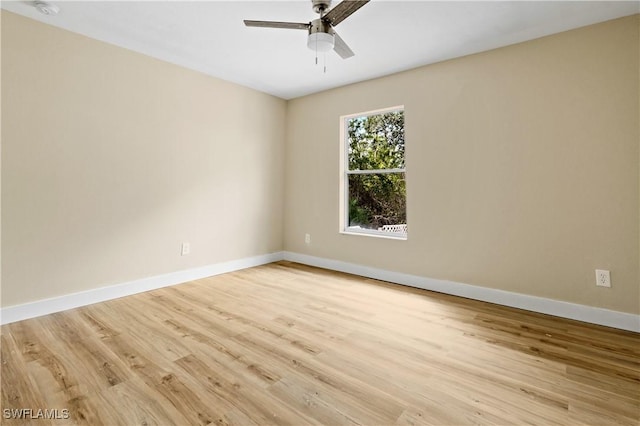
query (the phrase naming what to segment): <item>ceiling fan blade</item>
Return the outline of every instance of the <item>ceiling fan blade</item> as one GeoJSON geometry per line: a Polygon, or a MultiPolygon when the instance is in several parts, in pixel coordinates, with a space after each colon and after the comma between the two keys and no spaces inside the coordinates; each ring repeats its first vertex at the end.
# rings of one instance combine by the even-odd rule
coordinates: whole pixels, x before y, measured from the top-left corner
{"type": "Polygon", "coordinates": [[[354,53],[337,33],[334,32],[334,50],[338,55],[344,59],[350,58],[350,57],[354,56],[354,53]]]}
{"type": "Polygon", "coordinates": [[[323,16],[323,20],[330,23],[333,27],[337,25],[356,11],[370,1],[368,0],[344,0],[327,13],[327,14],[323,16]]]}
{"type": "Polygon", "coordinates": [[[308,23],[279,22],[277,21],[262,21],[248,20],[244,20],[244,24],[249,27],[279,28],[290,29],[299,29],[308,30],[310,24],[308,23]]]}

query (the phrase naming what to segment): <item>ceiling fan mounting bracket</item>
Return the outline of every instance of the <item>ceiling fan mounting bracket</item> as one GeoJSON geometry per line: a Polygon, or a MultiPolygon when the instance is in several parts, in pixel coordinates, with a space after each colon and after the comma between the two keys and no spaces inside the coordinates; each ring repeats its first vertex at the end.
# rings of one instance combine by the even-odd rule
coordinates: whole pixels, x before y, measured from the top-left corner
{"type": "Polygon", "coordinates": [[[314,11],[322,16],[325,12],[329,10],[331,4],[331,0],[312,0],[312,7],[314,11]]]}

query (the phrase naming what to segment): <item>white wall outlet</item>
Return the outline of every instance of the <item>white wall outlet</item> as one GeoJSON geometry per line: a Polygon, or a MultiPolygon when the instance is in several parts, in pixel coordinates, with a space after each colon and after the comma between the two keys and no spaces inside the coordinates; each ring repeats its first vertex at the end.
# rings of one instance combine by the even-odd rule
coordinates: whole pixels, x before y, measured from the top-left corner
{"type": "Polygon", "coordinates": [[[611,287],[611,284],[610,271],[606,270],[597,270],[595,271],[596,275],[596,285],[598,286],[607,287],[611,287]]]}
{"type": "Polygon", "coordinates": [[[305,235],[305,244],[310,244],[311,242],[311,235],[307,233],[305,235]]]}
{"type": "Polygon", "coordinates": [[[181,246],[181,255],[184,256],[190,254],[190,244],[187,242],[183,242],[181,246]]]}

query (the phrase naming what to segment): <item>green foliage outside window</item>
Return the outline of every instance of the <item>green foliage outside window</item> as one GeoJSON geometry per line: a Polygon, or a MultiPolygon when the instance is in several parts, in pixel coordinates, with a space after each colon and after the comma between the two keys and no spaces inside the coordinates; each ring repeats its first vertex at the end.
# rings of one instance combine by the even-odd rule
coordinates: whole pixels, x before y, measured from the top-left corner
{"type": "Polygon", "coordinates": [[[349,206],[349,226],[360,226],[364,228],[378,229],[384,225],[406,224],[406,205],[405,164],[404,111],[394,111],[382,114],[353,118],[348,121],[348,167],[350,171],[361,170],[403,169],[400,172],[385,173],[348,174],[349,206]]]}

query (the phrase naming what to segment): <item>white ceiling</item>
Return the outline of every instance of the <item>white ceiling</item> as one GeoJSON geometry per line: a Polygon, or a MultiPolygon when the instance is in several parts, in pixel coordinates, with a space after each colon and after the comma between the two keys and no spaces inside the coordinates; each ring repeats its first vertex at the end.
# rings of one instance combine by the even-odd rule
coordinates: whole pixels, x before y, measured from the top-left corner
{"type": "Polygon", "coordinates": [[[323,72],[324,54],[319,56],[319,65],[315,66],[315,53],[306,47],[306,31],[300,30],[246,28],[242,19],[308,22],[318,16],[311,10],[311,0],[279,1],[145,1],[141,2],[91,1],[50,1],[61,8],[58,16],[46,16],[37,12],[30,1],[2,1],[1,8],[59,27],[287,99],[385,75],[452,58],[488,50],[599,22],[637,13],[640,9],[640,1],[423,1],[373,0],[336,27],[337,31],[357,55],[345,61],[331,51],[326,56],[327,72],[323,72]]]}

